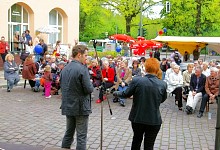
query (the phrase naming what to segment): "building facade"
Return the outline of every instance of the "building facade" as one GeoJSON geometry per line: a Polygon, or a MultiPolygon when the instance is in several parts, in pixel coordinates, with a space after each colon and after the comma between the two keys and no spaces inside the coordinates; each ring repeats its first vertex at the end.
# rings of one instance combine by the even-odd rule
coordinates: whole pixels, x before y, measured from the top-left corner
{"type": "Polygon", "coordinates": [[[1,20],[0,31],[0,36],[5,36],[6,41],[13,42],[13,37],[16,31],[21,35],[26,30],[30,30],[30,35],[32,36],[33,40],[39,32],[37,32],[37,29],[47,26],[51,27],[56,28],[60,31],[59,33],[49,34],[41,33],[44,39],[46,44],[52,44],[59,40],[64,44],[72,44],[79,39],[79,0],[0,0],[1,5],[0,6],[0,16],[1,20]]]}

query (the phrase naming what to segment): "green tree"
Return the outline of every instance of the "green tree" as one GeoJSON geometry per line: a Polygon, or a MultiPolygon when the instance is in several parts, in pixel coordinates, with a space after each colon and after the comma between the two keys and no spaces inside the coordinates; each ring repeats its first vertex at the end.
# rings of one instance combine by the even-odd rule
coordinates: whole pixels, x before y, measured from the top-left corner
{"type": "MultiPolygon", "coordinates": [[[[218,12],[220,11],[219,3],[220,4],[219,0],[184,0],[178,1],[174,0],[170,0],[171,5],[171,9],[170,13],[165,13],[165,8],[161,11],[163,26],[167,28],[168,30],[168,35],[190,36],[218,36],[220,35],[220,31],[218,25],[220,23],[218,17],[219,19],[220,15],[218,12]]],[[[163,0],[164,5],[166,0],[163,0]]]]}
{"type": "Polygon", "coordinates": [[[131,27],[132,19],[134,19],[139,13],[140,15],[141,10],[141,6],[143,6],[143,12],[146,11],[150,11],[150,8],[154,5],[158,3],[153,0],[104,0],[104,1],[103,5],[107,8],[111,10],[115,13],[117,13],[124,17],[124,18],[126,22],[126,32],[127,34],[131,34],[131,27]]]}
{"type": "Polygon", "coordinates": [[[109,10],[104,7],[101,6],[101,2],[100,1],[92,0],[94,1],[82,0],[80,2],[80,40],[83,41],[88,41],[94,38],[96,39],[99,38],[101,39],[106,38],[106,32],[110,35],[117,33],[115,32],[120,33],[124,31],[122,30],[125,23],[122,20],[121,22],[122,18],[120,15],[116,14],[114,14],[109,10]]]}

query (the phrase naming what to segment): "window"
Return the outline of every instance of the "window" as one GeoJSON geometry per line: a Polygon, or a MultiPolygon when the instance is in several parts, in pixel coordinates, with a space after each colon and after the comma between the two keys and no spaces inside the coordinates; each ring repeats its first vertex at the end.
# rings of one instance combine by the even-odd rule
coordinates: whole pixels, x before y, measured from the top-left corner
{"type": "Polygon", "coordinates": [[[62,41],[63,37],[62,39],[63,34],[62,36],[63,31],[62,33],[63,27],[63,19],[62,15],[56,10],[54,9],[50,11],[49,16],[49,25],[52,27],[56,28],[61,32],[54,34],[50,34],[49,37],[49,43],[52,44],[56,43],[57,39],[58,40],[62,41]]]}
{"type": "Polygon", "coordinates": [[[18,32],[20,36],[21,36],[24,31],[28,29],[29,25],[29,14],[27,10],[22,6],[17,4],[15,4],[11,6],[11,7],[8,11],[8,32],[9,42],[11,47],[9,48],[12,50],[14,50],[13,45],[15,44],[12,44],[13,40],[13,39],[15,32],[18,32]]]}

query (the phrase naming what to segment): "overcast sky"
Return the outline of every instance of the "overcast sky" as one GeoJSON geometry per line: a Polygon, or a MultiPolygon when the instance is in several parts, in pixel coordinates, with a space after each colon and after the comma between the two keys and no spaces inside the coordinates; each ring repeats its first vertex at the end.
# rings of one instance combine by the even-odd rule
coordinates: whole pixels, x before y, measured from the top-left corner
{"type": "Polygon", "coordinates": [[[163,6],[153,6],[152,9],[154,13],[155,14],[152,14],[148,17],[153,18],[160,18],[160,13],[159,15],[160,12],[163,8],[163,6]]]}

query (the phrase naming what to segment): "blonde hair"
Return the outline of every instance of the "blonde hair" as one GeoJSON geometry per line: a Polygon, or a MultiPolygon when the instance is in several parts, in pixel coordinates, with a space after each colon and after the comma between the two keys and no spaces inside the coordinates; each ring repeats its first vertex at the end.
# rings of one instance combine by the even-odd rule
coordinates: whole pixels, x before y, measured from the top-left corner
{"type": "Polygon", "coordinates": [[[126,60],[122,60],[124,61],[120,61],[123,62],[127,67],[128,65],[128,61],[126,60]]]}
{"type": "Polygon", "coordinates": [[[96,63],[96,65],[98,65],[98,61],[96,59],[92,59],[91,61],[92,63],[96,63]]]}
{"type": "Polygon", "coordinates": [[[51,66],[50,65],[46,65],[44,69],[45,72],[51,72],[51,66]]]}
{"type": "Polygon", "coordinates": [[[9,56],[10,57],[14,60],[14,56],[13,55],[9,53],[9,55],[8,53],[5,57],[5,61],[8,61],[9,56]]]}
{"type": "Polygon", "coordinates": [[[190,67],[194,67],[194,65],[192,64],[188,64],[187,67],[188,70],[190,67]]]}

